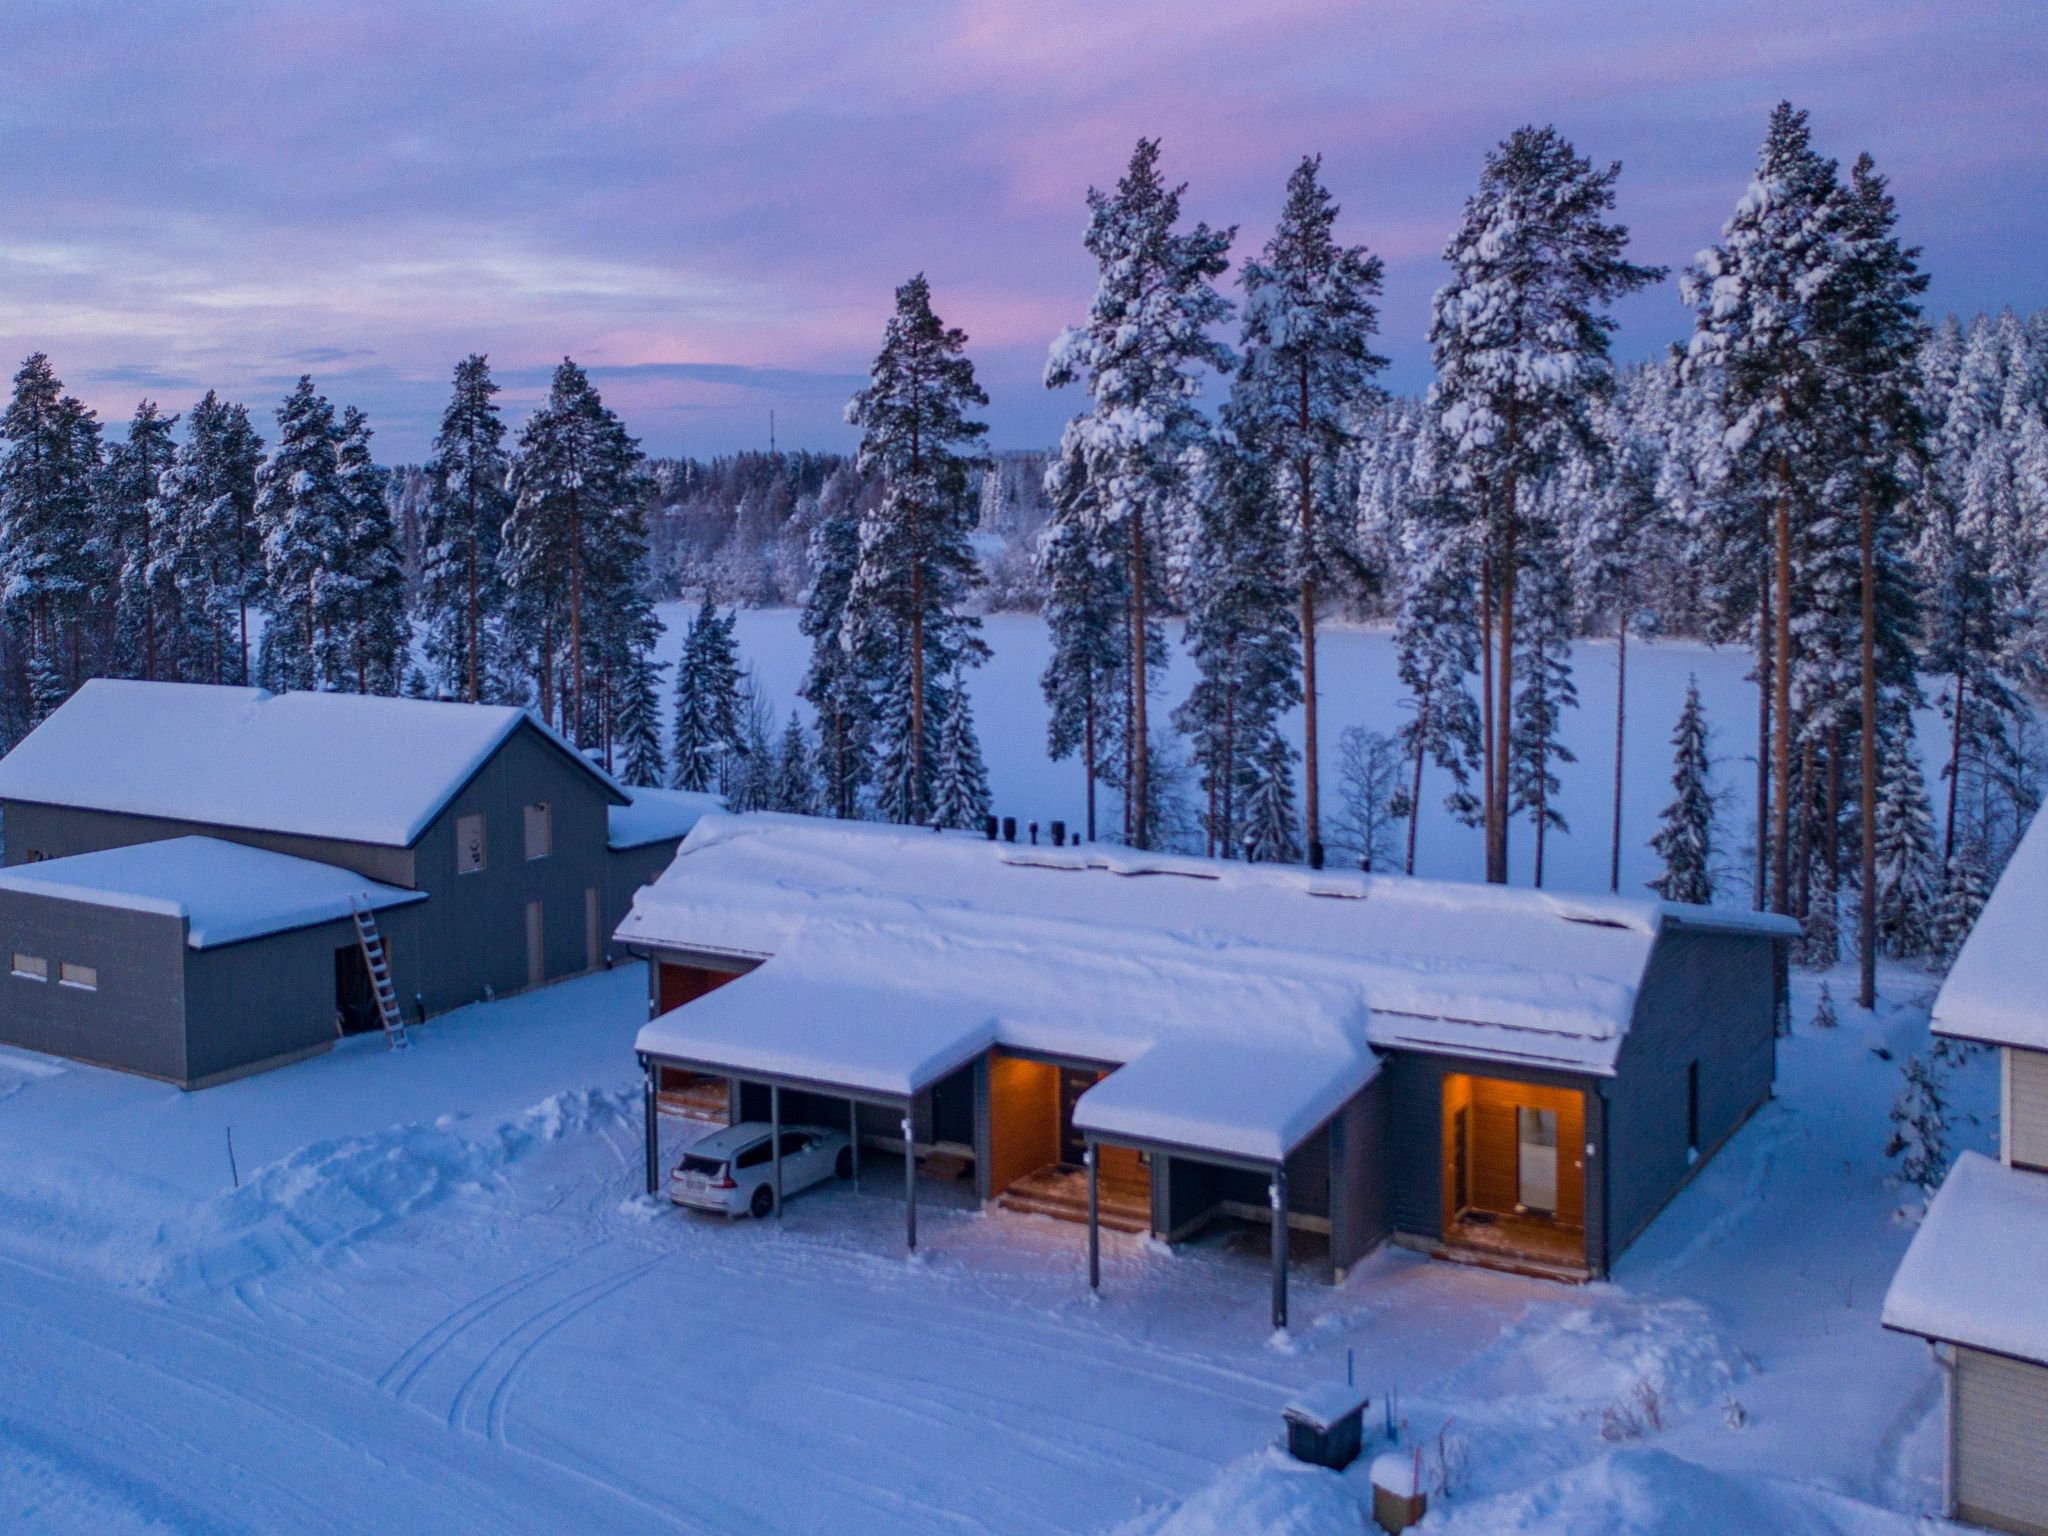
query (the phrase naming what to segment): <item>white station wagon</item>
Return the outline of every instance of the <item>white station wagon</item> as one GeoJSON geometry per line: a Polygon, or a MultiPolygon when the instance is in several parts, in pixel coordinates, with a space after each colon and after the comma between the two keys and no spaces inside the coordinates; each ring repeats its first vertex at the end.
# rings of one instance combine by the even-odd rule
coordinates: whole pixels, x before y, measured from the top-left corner
{"type": "MultiPolygon", "coordinates": [[[[763,1219],[775,1210],[775,1172],[769,1123],[745,1122],[717,1132],[693,1145],[677,1164],[669,1182],[669,1198],[678,1205],[737,1217],[744,1212],[763,1219]]],[[[798,1124],[782,1128],[782,1190],[784,1198],[831,1179],[852,1176],[852,1150],[847,1132],[798,1124]]]]}

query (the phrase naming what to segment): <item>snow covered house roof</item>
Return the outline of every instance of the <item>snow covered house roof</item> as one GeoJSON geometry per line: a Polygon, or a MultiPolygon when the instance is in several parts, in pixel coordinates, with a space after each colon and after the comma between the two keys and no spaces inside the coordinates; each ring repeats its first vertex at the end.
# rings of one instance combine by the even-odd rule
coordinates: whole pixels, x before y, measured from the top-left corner
{"type": "MultiPolygon", "coordinates": [[[[959,1020],[962,1040],[989,1021],[993,1043],[1060,1056],[1127,1064],[1082,1097],[1075,1123],[1098,1132],[1263,1158],[1281,1155],[1373,1077],[1376,1046],[1413,1046],[1611,1074],[1660,927],[1687,920],[1687,909],[1630,901],[1218,862],[1104,847],[1055,848],[812,818],[710,814],[697,823],[663,877],[640,891],[616,934],[619,942],[774,962],[710,996],[769,998],[768,975],[780,971],[789,1022],[772,1026],[832,1057],[852,1049],[838,1034],[864,1035],[932,1009],[959,1020]],[[863,999],[842,1021],[835,999],[844,990],[863,999]]],[[[641,1032],[641,1050],[688,1060],[703,999],[654,1021],[641,1032]]],[[[1712,917],[1775,936],[1785,922],[1712,917]]],[[[702,1027],[725,1028],[720,1009],[702,1027]]]]}
{"type": "Polygon", "coordinates": [[[621,786],[628,802],[609,808],[608,846],[614,850],[624,850],[685,837],[705,813],[724,810],[724,798],[716,794],[637,786],[621,786]]]}
{"type": "Polygon", "coordinates": [[[2048,1051],[2048,815],[2038,814],[2012,856],[1937,994],[1932,1015],[1934,1033],[1993,1044],[2048,1051]]]}
{"type": "Polygon", "coordinates": [[[1882,1319],[1887,1328],[2048,1365],[2048,1176],[2011,1168],[1975,1152],[1964,1152],[1933,1199],[1885,1298],[1882,1319]]]}
{"type": "Polygon", "coordinates": [[[349,917],[352,899],[376,911],[426,900],[425,894],[378,884],[336,866],[203,836],[188,836],[87,853],[0,869],[0,890],[185,918],[189,948],[205,949],[349,917]]]}
{"type": "Polygon", "coordinates": [[[89,681],[0,761],[0,799],[391,846],[408,847],[521,724],[531,725],[599,781],[614,804],[626,796],[608,776],[521,708],[309,691],[275,694],[256,688],[98,679],[89,681]]]}

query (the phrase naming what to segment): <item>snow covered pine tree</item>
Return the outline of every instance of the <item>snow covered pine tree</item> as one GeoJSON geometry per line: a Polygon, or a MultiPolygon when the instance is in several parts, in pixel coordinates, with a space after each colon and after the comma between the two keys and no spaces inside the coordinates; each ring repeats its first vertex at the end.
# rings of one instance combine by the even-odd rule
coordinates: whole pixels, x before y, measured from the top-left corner
{"type": "Polygon", "coordinates": [[[1664,863],[1663,874],[1650,885],[1665,900],[1710,906],[1714,896],[1713,855],[1716,800],[1712,789],[1708,734],[1696,678],[1689,678],[1684,705],[1672,738],[1674,747],[1673,798],[1662,814],[1661,825],[1650,844],[1664,863]]]}

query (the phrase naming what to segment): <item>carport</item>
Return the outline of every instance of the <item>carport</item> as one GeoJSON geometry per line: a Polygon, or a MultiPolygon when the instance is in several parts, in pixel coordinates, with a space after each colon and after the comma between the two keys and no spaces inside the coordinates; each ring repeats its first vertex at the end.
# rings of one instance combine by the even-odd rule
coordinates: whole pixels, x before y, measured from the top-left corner
{"type": "Polygon", "coordinates": [[[917,1242],[917,1147],[913,1110],[919,1096],[986,1053],[995,1036],[994,1018],[985,1008],[836,980],[828,987],[787,959],[761,967],[648,1022],[635,1044],[642,1068],[647,1193],[661,1189],[657,1091],[662,1067],[715,1074],[769,1091],[777,1216],[782,1213],[781,1130],[785,1092],[845,1102],[857,1183],[863,1105],[896,1114],[904,1141],[906,1248],[914,1253],[917,1242]]]}
{"type": "Polygon", "coordinates": [[[1210,1039],[1165,1039],[1088,1090],[1075,1104],[1074,1123],[1085,1135],[1089,1198],[1088,1264],[1090,1289],[1100,1289],[1099,1179],[1104,1147],[1116,1146],[1147,1154],[1153,1162],[1159,1226],[1170,1239],[1193,1212],[1177,1191],[1182,1166],[1264,1177],[1271,1225],[1272,1326],[1287,1327],[1290,1216],[1289,1163],[1321,1137],[1328,1152],[1332,1261],[1340,1270],[1381,1235],[1377,1057],[1368,1049],[1346,1052],[1254,1050],[1210,1039]]]}

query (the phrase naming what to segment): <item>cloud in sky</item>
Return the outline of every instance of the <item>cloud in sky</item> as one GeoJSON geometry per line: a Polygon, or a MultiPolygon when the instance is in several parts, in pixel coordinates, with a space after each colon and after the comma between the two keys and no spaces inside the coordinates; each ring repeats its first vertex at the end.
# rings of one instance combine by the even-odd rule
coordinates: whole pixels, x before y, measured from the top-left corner
{"type": "MultiPolygon", "coordinates": [[[[10,8],[0,90],[0,347],[48,350],[71,385],[116,421],[146,389],[175,409],[213,385],[268,408],[300,370],[372,413],[386,458],[423,454],[458,357],[487,350],[522,413],[564,353],[585,364],[653,451],[708,452],[764,443],[771,408],[784,443],[846,446],[841,407],[876,344],[895,283],[926,270],[945,318],[969,329],[1000,445],[1049,443],[1076,400],[1038,385],[1046,344],[1084,309],[1093,280],[1080,240],[1085,188],[1114,179],[1138,134],[1159,134],[1191,215],[1240,227],[1239,252],[1263,240],[1294,160],[1320,150],[1350,233],[1388,258],[1384,345],[1402,389],[1427,380],[1424,328],[1442,246],[1487,148],[1522,121],[1556,121],[1588,155],[1623,159],[1622,202],[1641,259],[1677,266],[1713,237],[1746,180],[1767,110],[1782,95],[1811,108],[1822,147],[1846,159],[1869,148],[1895,183],[1910,237],[1925,246],[1938,307],[2048,304],[2048,275],[2034,256],[2048,234],[2048,14],[2032,3],[1740,0],[1709,6],[1395,0],[903,0],[887,5],[519,0],[346,7],[226,0],[161,9],[106,3],[10,8]]],[[[1687,320],[1669,284],[1625,305],[1622,350],[1644,356],[1682,333],[1687,320]]]]}

